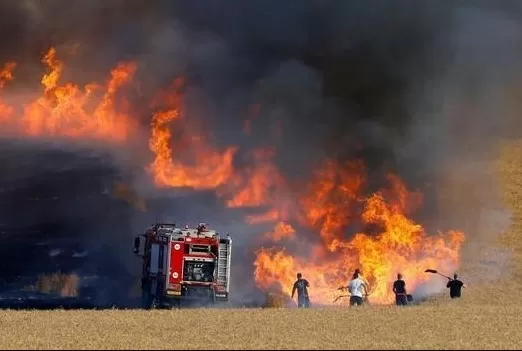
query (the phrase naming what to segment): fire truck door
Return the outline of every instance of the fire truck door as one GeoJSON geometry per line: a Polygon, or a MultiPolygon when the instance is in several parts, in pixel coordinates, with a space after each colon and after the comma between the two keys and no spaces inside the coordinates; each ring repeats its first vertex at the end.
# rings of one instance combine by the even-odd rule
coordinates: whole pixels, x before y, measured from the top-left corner
{"type": "Polygon", "coordinates": [[[160,246],[159,244],[151,244],[150,258],[149,273],[152,274],[157,274],[159,270],[160,260],[159,262],[160,246]]]}
{"type": "Polygon", "coordinates": [[[166,244],[151,244],[151,261],[149,271],[152,274],[165,274],[166,268],[167,266],[168,252],[167,250],[168,248],[166,244]]]}
{"type": "Polygon", "coordinates": [[[167,245],[162,243],[155,243],[151,245],[150,258],[149,273],[152,277],[151,291],[154,294],[162,295],[164,291],[165,287],[165,279],[167,258],[168,256],[167,245]]]}
{"type": "Polygon", "coordinates": [[[183,260],[185,245],[183,242],[172,242],[170,249],[170,259],[168,275],[169,275],[169,285],[179,285],[183,278],[183,260]]]}

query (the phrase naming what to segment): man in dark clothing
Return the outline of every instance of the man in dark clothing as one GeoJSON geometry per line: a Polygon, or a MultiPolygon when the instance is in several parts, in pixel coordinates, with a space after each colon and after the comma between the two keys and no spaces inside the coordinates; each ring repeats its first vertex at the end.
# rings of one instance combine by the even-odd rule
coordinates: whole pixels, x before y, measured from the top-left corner
{"type": "Polygon", "coordinates": [[[455,273],[453,279],[449,279],[448,283],[447,283],[446,287],[450,289],[450,296],[452,299],[455,298],[460,298],[461,296],[461,291],[462,287],[466,287],[464,283],[458,279],[458,275],[455,273]]]}
{"type": "Polygon", "coordinates": [[[302,278],[302,274],[298,272],[297,277],[297,279],[294,284],[293,286],[292,293],[292,299],[293,299],[296,291],[297,289],[298,299],[298,307],[301,308],[308,308],[310,305],[308,293],[309,282],[305,279],[302,278]]]}
{"type": "Polygon", "coordinates": [[[397,280],[394,282],[393,287],[393,292],[395,293],[396,299],[395,298],[397,307],[398,306],[403,305],[407,305],[407,297],[406,286],[405,282],[402,278],[402,274],[399,273],[397,276],[397,280]]]}

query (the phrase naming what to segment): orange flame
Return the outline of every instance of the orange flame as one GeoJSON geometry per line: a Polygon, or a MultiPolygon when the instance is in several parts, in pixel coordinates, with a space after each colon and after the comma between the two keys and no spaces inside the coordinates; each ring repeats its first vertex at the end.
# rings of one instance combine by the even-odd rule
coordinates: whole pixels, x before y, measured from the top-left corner
{"type": "Polygon", "coordinates": [[[235,180],[235,184],[239,189],[231,199],[227,201],[227,206],[232,208],[239,207],[259,207],[273,202],[275,192],[284,186],[284,180],[277,167],[273,164],[271,159],[275,156],[275,151],[271,149],[257,149],[252,152],[253,159],[255,163],[254,167],[246,168],[242,174],[236,176],[235,180]]]}
{"type": "MultiPolygon", "coordinates": [[[[259,209],[258,213],[248,215],[245,219],[250,225],[273,222],[275,228],[259,237],[273,246],[257,250],[254,276],[259,288],[290,292],[296,272],[301,272],[311,283],[310,293],[313,303],[332,304],[339,293],[335,288],[347,285],[355,268],[361,268],[364,276],[370,285],[370,301],[377,303],[389,303],[393,301],[391,285],[398,271],[404,275],[410,292],[427,280],[428,276],[423,273],[428,266],[451,270],[459,266],[459,253],[465,235],[457,230],[429,235],[422,226],[411,219],[411,214],[422,205],[422,195],[418,192],[410,192],[397,176],[391,175],[387,178],[391,186],[363,198],[367,183],[363,162],[359,160],[344,163],[328,160],[315,170],[309,183],[302,186],[292,179],[286,179],[274,160],[276,154],[274,149],[259,148],[250,153],[250,166],[236,168],[233,162],[238,150],[232,145],[221,151],[211,145],[207,133],[188,131],[191,122],[183,111],[183,79],[176,79],[171,89],[160,94],[152,103],[151,133],[148,145],[154,159],[146,168],[158,187],[186,187],[198,190],[214,189],[229,208],[245,207],[259,209]],[[287,249],[276,247],[280,243],[289,244],[287,249]]],[[[0,101],[0,120],[2,131],[13,128],[24,135],[35,136],[56,136],[72,138],[98,138],[119,142],[127,141],[136,126],[130,117],[129,102],[120,94],[122,89],[132,83],[138,66],[133,62],[122,62],[114,68],[105,84],[91,83],[82,87],[73,83],[60,83],[66,65],[57,56],[56,50],[51,47],[42,60],[49,70],[41,79],[43,94],[24,105],[23,114],[16,117],[16,109],[0,101]]],[[[0,72],[0,90],[13,78],[14,63],[7,63],[0,72]]],[[[260,104],[252,106],[243,131],[250,136],[253,121],[260,113],[260,104]]],[[[282,131],[281,119],[277,119],[274,128],[278,136],[282,131]]]]}
{"type": "Polygon", "coordinates": [[[295,230],[290,224],[283,222],[278,222],[275,227],[273,231],[273,232],[266,233],[265,236],[275,242],[279,241],[286,238],[293,238],[295,234],[295,230]]]}
{"type": "Polygon", "coordinates": [[[42,77],[41,83],[45,88],[45,92],[48,92],[56,87],[63,70],[64,63],[56,58],[56,49],[51,47],[41,61],[46,64],[52,71],[42,77]]]}
{"type": "MultiPolygon", "coordinates": [[[[5,84],[13,79],[12,73],[16,66],[16,63],[12,62],[7,62],[4,66],[0,71],[0,89],[4,88],[5,84]]],[[[7,104],[3,103],[2,99],[0,97],[0,123],[4,122],[10,119],[13,113],[13,108],[7,104]]]]}
{"type": "Polygon", "coordinates": [[[47,134],[74,137],[90,135],[120,141],[125,140],[129,131],[130,120],[126,113],[117,113],[114,104],[115,96],[119,88],[131,81],[138,66],[133,62],[121,63],[112,71],[102,99],[92,113],[87,112],[86,106],[95,91],[101,87],[94,83],[88,84],[82,89],[77,85],[70,83],[63,85],[58,85],[64,66],[63,62],[57,59],[55,49],[51,48],[42,61],[52,70],[42,78],[42,84],[45,88],[45,95],[26,106],[22,122],[25,126],[28,134],[33,135],[47,134]]]}
{"type": "Polygon", "coordinates": [[[332,161],[326,161],[324,165],[315,172],[315,180],[309,186],[307,194],[301,200],[301,205],[304,210],[304,215],[308,223],[311,227],[319,230],[320,235],[329,251],[335,251],[338,243],[340,239],[341,229],[347,225],[351,220],[349,213],[353,213],[354,203],[365,180],[360,171],[362,167],[362,162],[358,161],[347,163],[344,167],[332,161]]]}
{"type": "MultiPolygon", "coordinates": [[[[43,89],[43,95],[24,105],[23,114],[20,118],[12,119],[14,112],[13,107],[0,104],[0,115],[4,124],[4,130],[9,127],[24,135],[37,136],[56,136],[72,138],[100,138],[113,141],[123,141],[127,139],[129,132],[132,128],[132,121],[127,114],[128,102],[123,99],[118,105],[116,96],[120,88],[131,82],[137,68],[136,62],[126,62],[118,64],[111,72],[111,77],[105,86],[94,83],[88,84],[82,88],[72,83],[59,84],[65,65],[63,61],[59,60],[55,48],[50,48],[41,61],[49,67],[49,72],[43,75],[41,82],[43,89]],[[97,102],[95,92],[105,90],[101,98],[97,102]],[[6,126],[7,117],[10,123],[6,126]],[[94,109],[87,108],[94,105],[94,109]]],[[[5,66],[0,75],[0,88],[7,81],[12,79],[11,71],[16,65],[12,63],[5,66]]]]}
{"type": "Polygon", "coordinates": [[[218,189],[218,195],[225,197],[232,195],[230,199],[226,201],[226,205],[231,208],[247,207],[252,208],[269,207],[264,213],[248,215],[245,221],[250,224],[256,224],[275,221],[285,221],[290,217],[291,205],[288,200],[288,186],[285,179],[274,162],[275,150],[270,148],[259,148],[253,150],[250,154],[250,160],[254,165],[242,169],[236,172],[231,180],[224,189],[218,189]]]}
{"type": "Polygon", "coordinates": [[[179,150],[178,155],[173,154],[176,144],[171,148],[172,133],[169,126],[174,121],[182,119],[181,105],[182,101],[180,91],[184,80],[178,79],[174,84],[172,94],[163,96],[159,101],[167,105],[166,109],[155,113],[151,121],[152,130],[149,147],[156,157],[151,165],[147,168],[152,175],[156,184],[162,187],[189,187],[195,189],[213,189],[226,182],[231,177],[233,170],[233,157],[236,151],[236,147],[229,147],[223,152],[214,151],[208,144],[203,136],[195,135],[191,136],[189,140],[181,140],[187,142],[191,148],[192,164],[186,164],[180,160],[181,151],[186,154],[190,150],[179,150]]]}
{"type": "Polygon", "coordinates": [[[5,87],[5,83],[6,83],[14,79],[12,73],[16,66],[16,62],[9,62],[4,65],[4,66],[0,71],[0,89],[5,87]]]}
{"type": "MultiPolygon", "coordinates": [[[[296,273],[301,272],[311,282],[310,295],[314,303],[331,304],[340,293],[336,288],[347,285],[355,268],[362,268],[364,278],[369,282],[371,292],[369,298],[372,303],[391,303],[395,299],[391,288],[397,273],[403,273],[410,292],[429,278],[423,271],[428,267],[445,267],[452,270],[458,266],[460,248],[464,238],[463,233],[457,231],[428,235],[421,226],[405,216],[405,211],[412,206],[407,199],[413,199],[413,206],[418,206],[419,193],[409,193],[403,183],[395,176],[389,176],[392,187],[373,194],[365,200],[361,215],[357,216],[349,216],[357,207],[359,189],[365,181],[360,172],[361,162],[350,163],[342,167],[330,161],[317,172],[315,181],[310,186],[311,191],[300,201],[311,231],[317,231],[321,239],[320,244],[315,241],[305,242],[306,238],[294,233],[287,239],[295,240],[296,244],[310,247],[312,255],[306,257],[291,254],[287,250],[274,248],[269,249],[263,248],[258,251],[255,263],[255,280],[262,289],[277,289],[289,293],[296,273]],[[361,232],[350,237],[345,234],[347,226],[354,223],[367,228],[368,232],[361,232]]],[[[281,240],[280,236],[270,233],[264,235],[275,241],[281,240]]]]}
{"type": "Polygon", "coordinates": [[[272,209],[264,213],[252,215],[247,216],[246,221],[247,223],[252,224],[260,224],[260,223],[276,221],[282,217],[277,209],[272,209]]]}

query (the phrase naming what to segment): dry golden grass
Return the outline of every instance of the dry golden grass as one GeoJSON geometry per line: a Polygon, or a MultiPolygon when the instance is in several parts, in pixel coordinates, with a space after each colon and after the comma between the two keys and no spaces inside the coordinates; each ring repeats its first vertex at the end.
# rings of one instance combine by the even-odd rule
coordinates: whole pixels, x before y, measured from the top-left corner
{"type": "Polygon", "coordinates": [[[286,295],[282,294],[270,293],[266,293],[265,298],[265,302],[264,307],[267,308],[284,308],[288,306],[288,305],[292,303],[291,299],[286,295]]]}
{"type": "MultiPolygon", "coordinates": [[[[514,252],[508,279],[501,284],[487,284],[483,286],[471,286],[463,292],[463,298],[457,301],[451,300],[446,296],[435,297],[420,305],[403,308],[375,306],[364,306],[359,308],[301,309],[277,308],[255,309],[214,309],[137,311],[0,311],[2,332],[0,336],[0,347],[11,349],[71,349],[75,348],[92,349],[250,349],[466,349],[522,349],[522,298],[520,292],[522,277],[522,208],[522,141],[504,145],[498,167],[506,202],[513,210],[513,222],[511,228],[499,241],[514,252]]],[[[281,307],[286,304],[285,299],[275,295],[268,295],[266,307],[281,307]]]]}
{"type": "Polygon", "coordinates": [[[513,250],[515,255],[512,261],[513,269],[513,281],[522,282],[522,243],[521,239],[522,235],[522,140],[517,140],[502,145],[498,166],[501,184],[505,203],[512,211],[512,222],[510,230],[502,237],[502,244],[507,247],[513,250]]]}
{"type": "Polygon", "coordinates": [[[501,348],[516,349],[522,346],[522,307],[506,305],[469,306],[466,300],[404,308],[386,307],[367,307],[348,309],[258,309],[141,311],[44,311],[4,312],[0,322],[3,331],[0,336],[0,347],[11,349],[71,349],[75,348],[88,349],[280,349],[395,349],[501,348]]]}
{"type": "Polygon", "coordinates": [[[54,273],[52,274],[39,276],[37,281],[35,285],[29,289],[43,293],[47,293],[59,295],[63,297],[74,297],[78,296],[78,289],[79,277],[75,274],[54,273]]]}

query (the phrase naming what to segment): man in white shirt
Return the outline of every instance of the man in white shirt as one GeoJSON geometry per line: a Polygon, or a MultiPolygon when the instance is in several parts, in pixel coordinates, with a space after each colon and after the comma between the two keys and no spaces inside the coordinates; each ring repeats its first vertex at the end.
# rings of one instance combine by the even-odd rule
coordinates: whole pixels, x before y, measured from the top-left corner
{"type": "Polygon", "coordinates": [[[367,294],[367,288],[365,282],[360,278],[358,273],[355,273],[352,278],[348,285],[348,290],[350,293],[350,306],[359,305],[363,305],[363,296],[367,294]]]}
{"type": "Polygon", "coordinates": [[[356,268],[354,272],[354,274],[357,274],[359,279],[360,278],[363,281],[366,288],[366,290],[369,294],[370,288],[370,287],[369,283],[362,274],[359,268],[356,268]]]}

